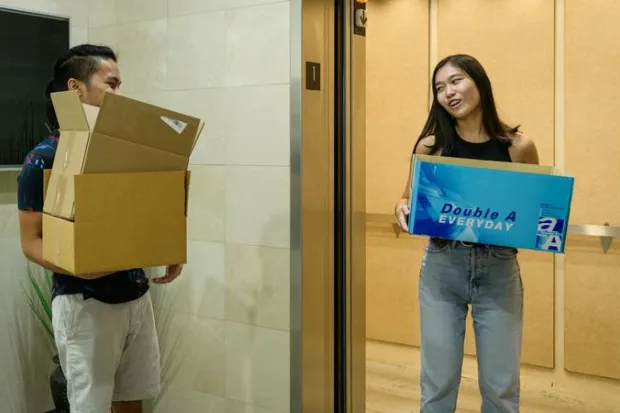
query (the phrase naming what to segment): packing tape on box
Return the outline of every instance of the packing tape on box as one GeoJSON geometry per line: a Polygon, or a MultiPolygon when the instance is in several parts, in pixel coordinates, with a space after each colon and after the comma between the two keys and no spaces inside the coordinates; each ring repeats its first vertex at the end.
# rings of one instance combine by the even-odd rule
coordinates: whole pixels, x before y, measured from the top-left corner
{"type": "Polygon", "coordinates": [[[55,246],[55,265],[59,266],[61,253],[60,242],[57,240],[56,239],[55,246]]]}
{"type": "Polygon", "coordinates": [[[73,152],[73,147],[76,140],[75,136],[76,132],[72,131],[61,131],[61,140],[65,134],[63,143],[64,145],[64,156],[62,164],[62,171],[65,172],[70,165],[70,156],[73,152]]]}
{"type": "Polygon", "coordinates": [[[68,166],[69,162],[69,150],[65,151],[64,155],[63,170],[66,170],[68,166]]]}
{"type": "Polygon", "coordinates": [[[60,175],[58,178],[55,197],[53,205],[53,209],[57,214],[57,209],[60,204],[61,206],[64,201],[66,192],[67,182],[68,176],[64,175],[60,175]]]}

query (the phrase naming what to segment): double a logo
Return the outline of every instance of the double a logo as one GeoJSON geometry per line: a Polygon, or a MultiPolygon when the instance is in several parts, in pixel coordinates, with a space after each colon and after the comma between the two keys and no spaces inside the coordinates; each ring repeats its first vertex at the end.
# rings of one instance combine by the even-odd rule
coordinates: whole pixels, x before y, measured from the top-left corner
{"type": "Polygon", "coordinates": [[[564,227],[564,220],[562,219],[546,217],[542,217],[538,219],[537,238],[537,248],[548,251],[560,251],[562,247],[564,227]]]}
{"type": "Polygon", "coordinates": [[[537,233],[563,233],[564,227],[564,220],[562,219],[546,217],[542,217],[538,219],[538,224],[537,233]]]}

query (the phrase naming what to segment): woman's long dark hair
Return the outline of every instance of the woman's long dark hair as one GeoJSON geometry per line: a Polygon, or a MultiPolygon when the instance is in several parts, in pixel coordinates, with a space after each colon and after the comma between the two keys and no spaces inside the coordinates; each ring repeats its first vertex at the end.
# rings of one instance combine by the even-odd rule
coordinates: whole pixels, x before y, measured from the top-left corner
{"type": "Polygon", "coordinates": [[[59,127],[57,117],[50,97],[52,93],[68,90],[68,81],[72,78],[76,79],[88,84],[93,74],[98,70],[102,60],[110,60],[117,61],[117,57],[114,51],[110,47],[85,44],[73,47],[69,50],[55,62],[53,69],[53,75],[47,86],[45,91],[47,110],[48,127],[55,132],[59,127]]]}
{"type": "Polygon", "coordinates": [[[515,127],[509,126],[500,120],[496,107],[490,80],[483,67],[478,60],[471,56],[462,54],[448,56],[440,61],[435,68],[432,77],[431,87],[433,91],[433,102],[425,125],[414,147],[414,154],[421,140],[431,135],[435,136],[435,141],[431,148],[431,154],[441,150],[450,151],[457,137],[456,128],[456,120],[437,102],[437,92],[435,84],[437,71],[446,65],[450,64],[463,70],[474,82],[479,92],[482,117],[482,125],[486,134],[492,139],[496,139],[508,145],[512,142],[511,135],[519,131],[519,126],[515,127]]]}

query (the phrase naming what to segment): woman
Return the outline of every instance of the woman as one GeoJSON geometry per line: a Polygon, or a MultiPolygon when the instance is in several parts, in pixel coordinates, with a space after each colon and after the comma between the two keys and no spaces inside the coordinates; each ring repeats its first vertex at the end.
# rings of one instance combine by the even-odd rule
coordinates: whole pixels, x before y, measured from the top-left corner
{"type": "MultiPolygon", "coordinates": [[[[111,408],[114,413],[141,413],[141,400],[155,397],[159,391],[160,381],[159,351],[148,282],[143,269],[131,269],[110,274],[89,274],[71,275],[45,261],[42,252],[43,171],[52,168],[60,136],[58,132],[59,125],[50,97],[53,92],[75,90],[82,102],[91,105],[100,106],[105,93],[118,93],[121,83],[120,71],[115,53],[110,48],[91,45],[80,45],[71,49],[54,64],[52,79],[46,90],[48,105],[48,124],[54,132],[27,155],[18,180],[18,204],[21,242],[24,255],[30,260],[54,272],[52,309],[54,334],[61,366],[67,381],[67,393],[72,413],[110,413],[111,408]]],[[[172,281],[180,274],[182,266],[174,265],[167,268],[167,274],[153,282],[164,283],[172,281]]]]}
{"type": "MultiPolygon", "coordinates": [[[[482,397],[482,413],[519,413],[520,382],[519,378],[523,319],[523,290],[516,249],[430,238],[426,249],[420,274],[419,293],[421,321],[421,413],[455,413],[464,351],[465,323],[468,307],[472,307],[479,371],[479,385],[482,397]]],[[[426,124],[415,145],[413,152],[419,154],[484,160],[538,164],[537,150],[532,140],[518,131],[518,127],[510,127],[500,120],[496,109],[490,80],[479,62],[469,55],[454,55],[445,58],[437,65],[432,76],[433,102],[426,124]]],[[[396,205],[395,213],[401,227],[406,231],[411,179],[410,177],[403,195],[396,205]]]]}

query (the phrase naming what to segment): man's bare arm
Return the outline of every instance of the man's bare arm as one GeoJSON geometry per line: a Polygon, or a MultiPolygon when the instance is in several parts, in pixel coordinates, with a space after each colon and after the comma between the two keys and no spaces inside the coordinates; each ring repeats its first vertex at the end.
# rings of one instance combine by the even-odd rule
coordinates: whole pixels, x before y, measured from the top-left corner
{"type": "Polygon", "coordinates": [[[31,212],[19,211],[19,219],[21,243],[22,250],[27,259],[53,272],[70,275],[67,271],[57,267],[48,262],[43,259],[42,228],[42,214],[39,212],[31,212]]]}
{"type": "MultiPolygon", "coordinates": [[[[42,213],[38,212],[33,212],[19,211],[19,218],[21,245],[23,252],[27,259],[55,273],[73,275],[67,271],[48,262],[43,259],[42,226],[42,213]]],[[[105,273],[98,273],[74,275],[77,277],[87,279],[96,279],[111,273],[107,272],[105,273]]]]}

